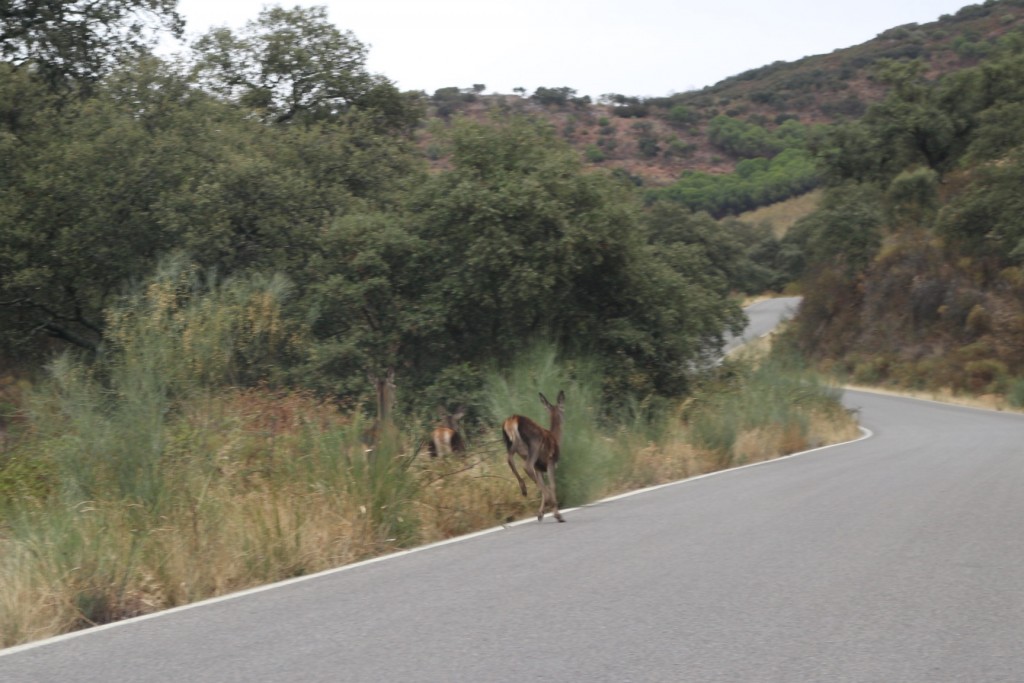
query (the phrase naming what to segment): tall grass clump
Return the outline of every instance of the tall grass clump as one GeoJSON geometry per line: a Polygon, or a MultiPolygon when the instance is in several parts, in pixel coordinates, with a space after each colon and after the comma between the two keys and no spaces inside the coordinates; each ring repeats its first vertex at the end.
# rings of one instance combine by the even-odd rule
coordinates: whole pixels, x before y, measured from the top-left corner
{"type": "Polygon", "coordinates": [[[405,450],[400,434],[396,432],[381,438],[368,458],[366,451],[352,455],[352,449],[346,449],[343,471],[338,479],[348,499],[357,502],[361,516],[365,516],[371,526],[370,537],[382,539],[389,546],[405,547],[419,542],[419,526],[413,502],[417,496],[418,483],[411,469],[414,460],[405,450]]]}
{"type": "Polygon", "coordinates": [[[727,359],[698,389],[684,407],[683,416],[690,442],[713,457],[716,468],[726,468],[814,447],[856,436],[856,423],[840,404],[841,390],[829,384],[818,374],[809,370],[798,356],[784,349],[776,349],[763,356],[750,355],[727,359]]]}
{"type": "Polygon", "coordinates": [[[182,401],[221,386],[229,386],[269,365],[269,361],[287,341],[280,308],[290,289],[282,278],[233,279],[220,284],[202,276],[194,266],[178,257],[165,262],[148,284],[122,299],[107,312],[107,335],[96,359],[86,359],[70,353],[57,358],[48,368],[51,381],[47,392],[36,404],[36,422],[51,437],[66,502],[109,498],[130,500],[156,511],[166,493],[164,473],[168,421],[182,401]]]}

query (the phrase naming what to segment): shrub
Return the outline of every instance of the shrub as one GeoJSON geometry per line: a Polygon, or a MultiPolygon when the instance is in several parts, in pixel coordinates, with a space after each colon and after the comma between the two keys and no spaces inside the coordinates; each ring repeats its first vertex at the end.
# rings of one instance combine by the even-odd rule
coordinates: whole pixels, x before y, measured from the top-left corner
{"type": "Polygon", "coordinates": [[[1008,382],[1007,399],[1010,405],[1016,408],[1024,408],[1024,378],[1019,377],[1008,382]]]}
{"type": "Polygon", "coordinates": [[[849,416],[840,417],[843,410],[839,401],[839,391],[823,382],[819,376],[807,370],[802,361],[787,345],[781,344],[763,359],[726,360],[711,382],[696,392],[684,415],[691,441],[696,446],[714,453],[720,468],[742,463],[742,453],[736,452],[740,434],[774,432],[783,454],[818,445],[809,439],[809,427],[814,417],[824,415],[837,424],[842,424],[849,416]]]}
{"type": "Polygon", "coordinates": [[[996,359],[973,360],[964,365],[965,381],[967,388],[976,393],[998,393],[1005,385],[1007,377],[1007,368],[1005,363],[996,359]]]}
{"type": "Polygon", "coordinates": [[[856,362],[853,369],[852,378],[855,383],[871,385],[874,384],[880,384],[889,378],[890,360],[884,357],[868,357],[856,362]]]}
{"type": "Polygon", "coordinates": [[[40,501],[45,500],[58,490],[59,479],[55,463],[43,454],[19,451],[12,455],[0,458],[0,514],[4,507],[18,501],[23,503],[30,500],[40,501]]]}
{"type": "Polygon", "coordinates": [[[677,104],[670,109],[667,118],[673,124],[686,126],[696,123],[700,118],[699,114],[690,107],[681,104],[677,104]]]}

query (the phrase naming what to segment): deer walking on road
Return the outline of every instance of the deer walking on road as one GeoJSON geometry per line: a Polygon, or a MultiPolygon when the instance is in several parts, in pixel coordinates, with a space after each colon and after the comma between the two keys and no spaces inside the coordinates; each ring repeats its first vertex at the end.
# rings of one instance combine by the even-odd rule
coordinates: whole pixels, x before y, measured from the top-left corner
{"type": "Polygon", "coordinates": [[[527,495],[526,483],[515,466],[515,458],[517,454],[524,459],[526,473],[535,482],[541,493],[541,502],[538,514],[538,521],[542,521],[547,504],[551,505],[555,519],[559,522],[564,522],[558,508],[555,475],[555,470],[559,457],[565,396],[564,391],[560,391],[557,398],[557,405],[552,405],[541,392],[540,400],[549,413],[550,419],[550,429],[545,429],[526,416],[512,415],[503,422],[503,436],[507,451],[507,461],[519,484],[523,496],[527,495]],[[543,480],[546,473],[547,483],[543,480]]]}

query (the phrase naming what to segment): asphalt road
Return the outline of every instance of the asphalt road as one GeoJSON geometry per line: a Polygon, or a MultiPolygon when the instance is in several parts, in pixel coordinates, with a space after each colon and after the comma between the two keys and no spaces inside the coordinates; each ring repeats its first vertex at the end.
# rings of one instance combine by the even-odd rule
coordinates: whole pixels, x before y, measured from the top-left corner
{"type": "Polygon", "coordinates": [[[745,343],[765,335],[777,326],[781,320],[787,319],[794,316],[802,297],[780,297],[778,298],[766,299],[749,306],[744,309],[748,317],[748,323],[742,335],[728,337],[723,350],[727,353],[745,343]]]}
{"type": "Polygon", "coordinates": [[[969,682],[1024,682],[1024,417],[858,392],[847,392],[845,399],[874,434],[855,442],[687,481],[565,512],[567,524],[533,521],[315,577],[0,653],[0,682],[128,681],[245,682],[296,681],[560,681],[969,682]]]}

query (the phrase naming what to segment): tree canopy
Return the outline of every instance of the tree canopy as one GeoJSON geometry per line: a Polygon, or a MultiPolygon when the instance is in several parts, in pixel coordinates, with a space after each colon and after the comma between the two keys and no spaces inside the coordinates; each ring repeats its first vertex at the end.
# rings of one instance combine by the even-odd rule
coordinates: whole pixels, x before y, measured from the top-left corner
{"type": "Polygon", "coordinates": [[[366,46],[328,23],[324,8],[268,8],[238,32],[219,28],[196,41],[191,63],[170,63],[143,52],[122,55],[77,97],[64,101],[39,71],[0,64],[0,145],[6,162],[0,175],[0,353],[41,360],[62,343],[101,352],[110,342],[110,314],[126,289],[145,281],[172,256],[185,272],[206,272],[210,282],[237,277],[283,278],[292,293],[283,312],[290,337],[279,345],[277,363],[262,357],[259,371],[236,374],[243,382],[272,381],[311,387],[343,400],[366,392],[365,373],[394,368],[404,384],[431,405],[452,392],[472,392],[488,368],[512,362],[521,350],[539,341],[555,343],[568,354],[593,356],[605,367],[608,395],[681,394],[704,358],[719,348],[723,334],[743,317],[730,296],[744,252],[725,248],[709,227],[671,232],[664,216],[645,208],[635,186],[612,173],[585,170],[578,156],[545,122],[508,112],[481,123],[456,117],[432,130],[440,164],[431,171],[409,137],[422,111],[420,99],[365,69],[366,46]]]}
{"type": "Polygon", "coordinates": [[[580,161],[545,125],[517,117],[485,125],[458,120],[447,133],[451,168],[430,176],[412,193],[400,214],[349,217],[334,224],[332,246],[317,277],[321,315],[316,332],[334,350],[331,363],[343,357],[353,366],[398,364],[414,380],[428,385],[452,367],[483,369],[487,364],[507,362],[537,339],[551,339],[570,350],[593,352],[616,368],[612,375],[629,389],[674,393],[685,389],[687,369],[704,353],[718,347],[724,329],[739,320],[739,309],[728,301],[725,280],[708,277],[703,249],[695,243],[688,258],[670,258],[647,242],[644,218],[625,186],[607,175],[581,173],[580,161]]]}
{"type": "Polygon", "coordinates": [[[371,108],[399,127],[409,126],[404,109],[408,104],[390,81],[366,70],[367,47],[349,31],[342,31],[329,22],[324,6],[284,8],[270,5],[237,34],[227,27],[214,29],[196,41],[193,47],[197,54],[196,73],[202,86],[257,113],[266,120],[277,123],[333,120],[355,107],[371,108]]]}
{"type": "Polygon", "coordinates": [[[83,86],[96,81],[120,64],[135,57],[152,45],[160,32],[167,31],[178,37],[183,34],[184,22],[176,10],[178,0],[74,0],[67,2],[54,2],[50,0],[19,0],[4,3],[0,16],[0,54],[7,63],[17,68],[32,66],[51,88],[64,89],[76,85],[83,86]]]}

